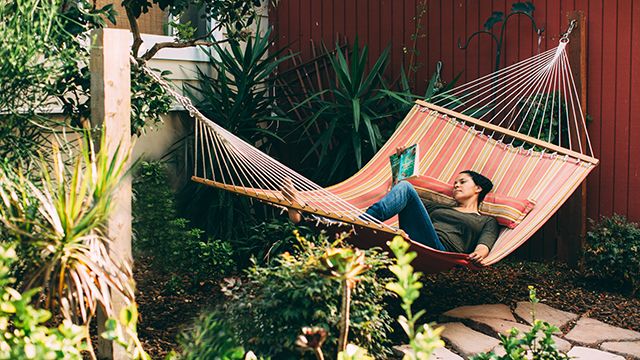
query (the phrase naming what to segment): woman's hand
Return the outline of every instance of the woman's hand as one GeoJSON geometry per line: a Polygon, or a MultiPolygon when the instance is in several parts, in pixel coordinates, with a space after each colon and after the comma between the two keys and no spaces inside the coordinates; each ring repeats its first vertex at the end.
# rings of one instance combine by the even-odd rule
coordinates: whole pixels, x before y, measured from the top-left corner
{"type": "Polygon", "coordinates": [[[477,245],[474,251],[468,255],[467,259],[477,265],[484,266],[486,265],[483,260],[486,258],[489,253],[489,249],[486,245],[482,244],[478,244],[480,245],[477,245]]]}

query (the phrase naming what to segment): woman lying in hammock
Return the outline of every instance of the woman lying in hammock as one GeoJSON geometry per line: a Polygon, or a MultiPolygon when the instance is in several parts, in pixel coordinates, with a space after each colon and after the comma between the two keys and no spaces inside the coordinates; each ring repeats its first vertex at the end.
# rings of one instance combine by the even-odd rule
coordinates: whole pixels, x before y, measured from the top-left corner
{"type": "MultiPolygon", "coordinates": [[[[478,265],[484,265],[483,261],[489,253],[499,234],[498,224],[495,218],[479,214],[478,206],[493,187],[492,182],[484,176],[471,170],[465,170],[458,174],[453,185],[453,197],[456,202],[456,206],[448,206],[422,200],[410,182],[402,181],[397,184],[379,201],[368,208],[366,213],[381,221],[385,221],[395,215],[399,215],[399,225],[409,236],[413,240],[437,250],[464,253],[469,253],[468,259],[478,265]]],[[[291,183],[285,180],[283,195],[293,201],[299,201],[291,183]]],[[[289,208],[288,214],[292,222],[299,223],[302,219],[302,215],[298,210],[289,208]]]]}

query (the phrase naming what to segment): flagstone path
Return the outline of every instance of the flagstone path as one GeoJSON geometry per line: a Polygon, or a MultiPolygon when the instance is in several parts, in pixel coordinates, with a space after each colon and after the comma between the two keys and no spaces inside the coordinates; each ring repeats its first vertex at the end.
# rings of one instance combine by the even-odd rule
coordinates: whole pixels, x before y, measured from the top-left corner
{"type": "MultiPolygon", "coordinates": [[[[531,304],[527,302],[519,302],[514,311],[502,304],[491,304],[459,307],[441,314],[439,326],[446,327],[441,335],[446,344],[446,348],[439,349],[433,354],[432,359],[443,360],[455,360],[466,359],[475,354],[492,351],[504,355],[504,351],[499,344],[498,333],[506,334],[514,327],[521,331],[527,331],[532,323],[531,304]]],[[[640,332],[633,331],[609,325],[597,320],[558,310],[539,302],[535,307],[535,318],[549,323],[561,329],[553,337],[558,348],[576,360],[640,360],[640,332]]]]}

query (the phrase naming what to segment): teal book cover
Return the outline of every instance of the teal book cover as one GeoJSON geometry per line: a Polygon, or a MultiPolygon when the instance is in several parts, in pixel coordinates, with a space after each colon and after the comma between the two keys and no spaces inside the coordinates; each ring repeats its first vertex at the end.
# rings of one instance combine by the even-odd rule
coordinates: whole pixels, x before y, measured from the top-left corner
{"type": "Polygon", "coordinates": [[[418,175],[418,161],[419,157],[418,144],[415,144],[406,148],[399,154],[394,154],[390,156],[390,161],[393,183],[418,175]]]}

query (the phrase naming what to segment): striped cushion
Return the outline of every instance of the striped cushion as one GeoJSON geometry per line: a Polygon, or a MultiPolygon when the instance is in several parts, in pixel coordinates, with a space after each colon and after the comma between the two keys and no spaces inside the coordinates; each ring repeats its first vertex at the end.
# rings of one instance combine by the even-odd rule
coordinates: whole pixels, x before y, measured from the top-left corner
{"type": "MultiPolygon", "coordinates": [[[[484,215],[492,216],[497,220],[500,225],[510,228],[515,228],[535,206],[535,202],[528,199],[519,199],[495,193],[488,193],[479,207],[479,212],[484,215]]],[[[453,197],[453,192],[452,185],[432,177],[426,176],[419,176],[408,179],[416,189],[420,197],[428,201],[444,204],[455,205],[453,197]]]]}

